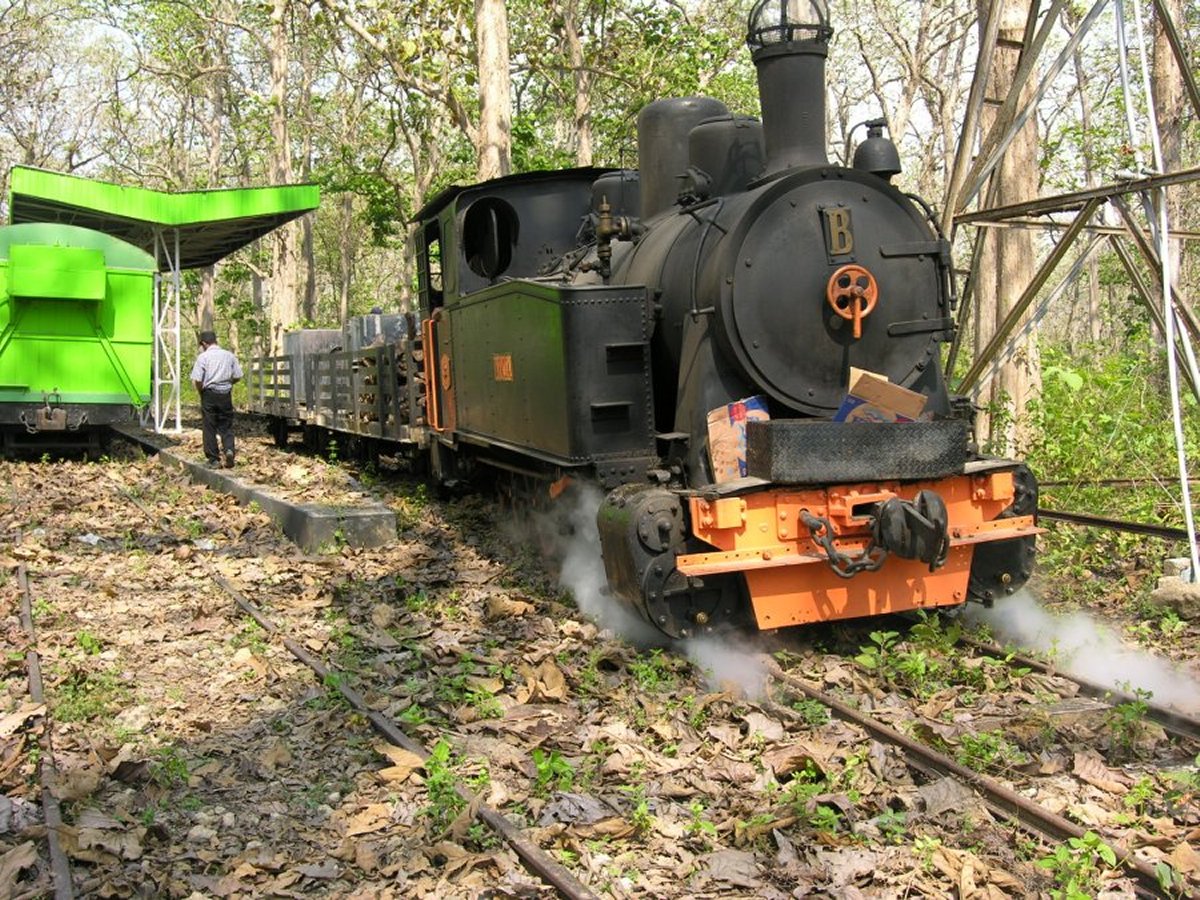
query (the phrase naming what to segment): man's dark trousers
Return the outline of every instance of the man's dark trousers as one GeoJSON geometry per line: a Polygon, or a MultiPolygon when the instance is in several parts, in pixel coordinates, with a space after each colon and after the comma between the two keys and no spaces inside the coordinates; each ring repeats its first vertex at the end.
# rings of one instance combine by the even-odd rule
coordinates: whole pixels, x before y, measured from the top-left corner
{"type": "Polygon", "coordinates": [[[201,403],[203,422],[203,448],[207,460],[212,463],[219,463],[221,458],[218,443],[218,437],[226,455],[231,457],[234,453],[233,414],[232,393],[227,391],[223,392],[207,389],[202,392],[201,403]]]}

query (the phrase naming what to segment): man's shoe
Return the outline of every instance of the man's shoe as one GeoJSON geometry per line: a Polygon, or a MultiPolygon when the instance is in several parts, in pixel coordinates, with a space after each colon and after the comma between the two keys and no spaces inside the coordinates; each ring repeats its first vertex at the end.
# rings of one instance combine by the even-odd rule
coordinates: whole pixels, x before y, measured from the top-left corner
{"type": "Polygon", "coordinates": [[[215,469],[221,468],[221,464],[219,460],[214,459],[206,460],[205,467],[215,469]]]}
{"type": "Polygon", "coordinates": [[[224,458],[225,464],[225,468],[233,468],[235,464],[235,456],[233,452],[226,452],[224,458]]]}

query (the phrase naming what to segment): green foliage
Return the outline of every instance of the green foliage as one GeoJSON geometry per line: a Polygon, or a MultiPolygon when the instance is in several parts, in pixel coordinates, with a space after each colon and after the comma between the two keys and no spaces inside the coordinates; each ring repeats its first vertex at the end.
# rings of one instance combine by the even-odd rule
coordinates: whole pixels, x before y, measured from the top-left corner
{"type": "Polygon", "coordinates": [[[640,835],[645,833],[653,826],[653,817],[649,810],[649,801],[646,794],[646,787],[644,783],[620,786],[621,792],[625,794],[631,805],[629,821],[640,835]]]}
{"type": "Polygon", "coordinates": [[[94,720],[104,721],[110,718],[117,704],[129,693],[119,680],[113,671],[95,671],[73,670],[52,688],[52,706],[57,720],[64,722],[80,722],[94,720]]]}
{"type": "Polygon", "coordinates": [[[830,719],[830,711],[825,705],[816,700],[808,698],[802,698],[794,701],[792,705],[795,710],[799,712],[805,724],[814,728],[822,726],[828,723],[830,719]]]}
{"type": "Polygon", "coordinates": [[[704,804],[696,798],[689,803],[688,808],[690,818],[685,827],[685,833],[690,836],[703,838],[716,836],[717,831],[716,826],[705,816],[706,810],[704,804]]]}
{"type": "Polygon", "coordinates": [[[450,744],[441,738],[431,749],[430,754],[424,764],[426,775],[425,785],[429,804],[422,809],[422,814],[429,817],[433,827],[437,830],[443,829],[450,824],[465,805],[465,801],[457,791],[457,779],[453,770],[453,757],[450,744]]]}
{"type": "Polygon", "coordinates": [[[76,642],[86,655],[98,655],[102,649],[102,645],[101,640],[89,631],[85,629],[76,633],[75,638],[76,642]]]}
{"type": "Polygon", "coordinates": [[[165,746],[154,749],[149,767],[150,779],[159,786],[167,789],[186,783],[189,773],[187,761],[182,757],[177,747],[172,746],[165,746]]]}
{"type": "Polygon", "coordinates": [[[261,655],[267,650],[266,631],[255,620],[250,620],[231,638],[231,644],[236,650],[247,646],[255,655],[261,655]]]}
{"type": "Polygon", "coordinates": [[[889,631],[872,631],[869,636],[872,644],[860,648],[860,653],[854,658],[857,663],[867,670],[874,672],[882,672],[889,664],[888,659],[891,651],[900,637],[899,632],[889,631]]]}
{"type": "Polygon", "coordinates": [[[960,763],[978,771],[997,772],[1028,763],[1029,756],[1007,740],[1000,731],[993,732],[965,733],[958,737],[958,745],[955,749],[955,758],[960,763]]]}
{"type": "Polygon", "coordinates": [[[1116,854],[1098,835],[1088,830],[1082,837],[1068,839],[1066,843],[1058,845],[1050,855],[1038,860],[1037,865],[1049,871],[1057,886],[1049,892],[1053,900],[1090,900],[1104,872],[1116,866],[1116,854]]]}
{"type": "Polygon", "coordinates": [[[548,754],[540,748],[534,748],[531,755],[535,766],[536,775],[534,792],[540,796],[545,796],[551,790],[568,791],[573,788],[576,775],[575,767],[556,750],[551,750],[548,754]]]}
{"type": "Polygon", "coordinates": [[[1136,754],[1138,742],[1147,731],[1146,716],[1148,709],[1148,702],[1152,696],[1152,692],[1142,689],[1134,689],[1133,699],[1117,704],[1110,709],[1106,716],[1106,724],[1110,733],[1112,755],[1118,759],[1126,759],[1136,754]]]}
{"type": "Polygon", "coordinates": [[[673,689],[677,683],[677,679],[671,668],[671,657],[665,655],[661,649],[655,648],[643,657],[630,662],[628,668],[641,690],[650,693],[664,692],[673,689]]]}

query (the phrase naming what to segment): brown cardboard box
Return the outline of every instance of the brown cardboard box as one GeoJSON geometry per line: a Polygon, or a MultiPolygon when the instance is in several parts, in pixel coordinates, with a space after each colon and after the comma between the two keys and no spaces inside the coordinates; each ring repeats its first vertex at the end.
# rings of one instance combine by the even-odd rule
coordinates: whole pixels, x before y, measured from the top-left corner
{"type": "Polygon", "coordinates": [[[710,457],[715,481],[722,484],[745,476],[747,455],[746,421],[766,421],[770,418],[764,397],[755,396],[724,405],[709,412],[707,418],[710,457]]]}
{"type": "Polygon", "coordinates": [[[893,384],[884,376],[869,371],[851,367],[847,397],[834,416],[834,421],[855,422],[913,422],[920,418],[926,402],[924,395],[893,384]]]}

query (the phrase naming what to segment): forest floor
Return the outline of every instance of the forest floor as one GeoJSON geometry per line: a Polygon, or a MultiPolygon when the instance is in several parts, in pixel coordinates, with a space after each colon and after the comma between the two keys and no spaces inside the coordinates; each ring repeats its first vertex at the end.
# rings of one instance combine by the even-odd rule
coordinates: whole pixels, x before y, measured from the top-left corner
{"type": "MultiPolygon", "coordinates": [[[[572,544],[547,568],[541,551],[561,537],[559,526],[518,528],[479,495],[438,502],[411,478],[345,469],[308,455],[283,451],[243,421],[237,476],[310,501],[344,505],[367,493],[396,510],[399,538],[389,547],[302,554],[265,516],[121,444],[101,462],[0,461],[0,621],[6,644],[0,688],[0,899],[46,896],[51,887],[35,773],[48,735],[77,894],[92,897],[554,897],[452,790],[460,782],[515,822],[595,893],[615,897],[1019,897],[1063,891],[1073,879],[1086,893],[1131,897],[1132,885],[1088,847],[1064,857],[938,783],[921,783],[898,755],[813,704],[775,702],[758,654],[772,651],[821,685],[870,709],[894,705],[896,694],[855,660],[874,641],[870,625],[829,626],[666,652],[611,618],[599,595],[596,560],[572,544]],[[227,579],[338,674],[321,683],[214,584],[214,572],[227,579]],[[433,753],[426,762],[383,742],[335,690],[343,678],[433,753]],[[27,570],[51,725],[28,695],[16,567],[27,570]]],[[[1189,754],[1150,729],[1102,716],[1077,723],[1037,747],[994,744],[986,765],[1017,786],[1034,769],[1058,779],[1037,798],[1086,826],[1131,839],[1187,879],[1200,879],[1200,778],[1189,754]]],[[[1197,625],[1137,613],[1150,568],[1124,571],[1105,601],[1112,631],[1181,662],[1184,683],[1197,676],[1197,625]]],[[[955,746],[1016,694],[1041,703],[1044,683],[1022,678],[973,686],[968,713],[958,686],[935,684],[939,649],[912,644],[929,666],[923,709],[939,705],[955,746]]],[[[179,443],[200,460],[198,433],[190,429],[179,443]]]]}

